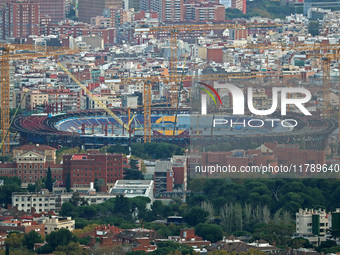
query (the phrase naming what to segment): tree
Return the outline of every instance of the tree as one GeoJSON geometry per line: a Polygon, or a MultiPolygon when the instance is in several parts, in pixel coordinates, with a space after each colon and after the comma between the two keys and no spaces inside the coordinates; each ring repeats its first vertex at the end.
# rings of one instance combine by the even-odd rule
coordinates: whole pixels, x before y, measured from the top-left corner
{"type": "Polygon", "coordinates": [[[127,180],[144,180],[144,176],[142,172],[141,171],[129,168],[125,168],[124,171],[124,179],[127,180]]]}
{"type": "Polygon", "coordinates": [[[75,242],[71,242],[66,245],[59,245],[55,250],[54,254],[59,255],[83,255],[87,254],[79,244],[80,243],[75,242]]]}
{"type": "Polygon", "coordinates": [[[195,234],[201,237],[205,240],[207,240],[213,243],[214,243],[223,239],[223,232],[221,226],[213,224],[201,223],[202,224],[198,224],[195,228],[195,234]]]}
{"type": "Polygon", "coordinates": [[[190,211],[190,212],[185,215],[184,216],[183,218],[186,223],[191,226],[196,226],[197,224],[206,222],[207,218],[209,214],[208,212],[204,210],[199,207],[193,207],[190,211]]]}
{"type": "Polygon", "coordinates": [[[13,249],[16,248],[20,248],[22,245],[23,238],[23,234],[21,233],[10,233],[10,235],[6,238],[5,243],[7,245],[11,248],[13,249]]]}
{"type": "Polygon", "coordinates": [[[308,25],[308,32],[313,36],[319,35],[319,22],[317,21],[310,21],[308,25]]]}
{"type": "Polygon", "coordinates": [[[131,201],[127,198],[122,195],[120,195],[116,197],[114,206],[114,210],[113,210],[115,214],[122,217],[123,218],[130,218],[131,216],[131,201]]]}
{"type": "Polygon", "coordinates": [[[84,197],[80,197],[80,193],[76,191],[76,192],[73,193],[71,199],[69,201],[72,205],[76,207],[80,205],[86,205],[88,204],[84,197]]]}
{"type": "Polygon", "coordinates": [[[75,215],[74,216],[75,207],[72,203],[68,202],[64,202],[61,207],[60,215],[65,216],[70,216],[74,217],[75,215]]]}
{"type": "Polygon", "coordinates": [[[68,229],[62,228],[61,229],[57,231],[53,231],[48,235],[46,236],[46,240],[48,245],[52,250],[53,251],[59,246],[65,246],[72,242],[78,243],[77,242],[77,237],[71,233],[68,229]]]}
{"type": "Polygon", "coordinates": [[[297,237],[299,238],[295,238],[291,240],[288,244],[288,246],[294,249],[305,248],[312,248],[313,246],[309,241],[309,240],[302,237],[297,237]]]}
{"type": "Polygon", "coordinates": [[[33,250],[34,246],[34,243],[39,243],[43,242],[43,239],[41,235],[37,232],[33,230],[28,233],[29,234],[24,234],[23,240],[22,242],[24,247],[30,250],[33,250]]]}
{"type": "Polygon", "coordinates": [[[48,167],[47,176],[46,183],[46,187],[51,193],[53,188],[52,178],[52,174],[51,169],[52,168],[48,167]]]}

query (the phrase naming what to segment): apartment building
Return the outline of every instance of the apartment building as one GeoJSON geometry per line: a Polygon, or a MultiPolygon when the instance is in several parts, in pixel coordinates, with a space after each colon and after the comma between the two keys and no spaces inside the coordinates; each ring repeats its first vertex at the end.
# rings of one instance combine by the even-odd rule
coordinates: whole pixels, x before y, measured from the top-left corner
{"type": "Polygon", "coordinates": [[[150,4],[151,8],[151,10],[157,13],[158,13],[158,17],[160,21],[167,22],[177,22],[184,21],[184,4],[183,0],[151,0],[150,4]]]}
{"type": "Polygon", "coordinates": [[[78,18],[80,22],[90,23],[92,17],[100,16],[103,13],[104,9],[108,9],[112,8],[119,9],[123,8],[123,1],[121,0],[99,0],[95,1],[91,0],[78,0],[78,18]]]}
{"type": "Polygon", "coordinates": [[[188,21],[194,21],[198,22],[207,21],[224,21],[225,19],[225,7],[224,5],[209,3],[195,3],[191,4],[185,4],[185,20],[188,21]]]}
{"type": "Polygon", "coordinates": [[[14,2],[8,2],[2,12],[2,33],[1,35],[2,39],[13,38],[21,39],[22,38],[26,38],[30,35],[39,35],[40,19],[40,7],[38,3],[32,3],[27,1],[21,2],[18,1],[14,2]]]}
{"type": "Polygon", "coordinates": [[[64,0],[33,0],[35,1],[30,1],[39,4],[40,8],[40,14],[43,15],[48,15],[51,19],[51,23],[56,23],[65,20],[66,16],[65,17],[66,11],[66,1],[64,0]]]}
{"type": "MultiPolygon", "coordinates": [[[[12,206],[16,207],[19,210],[32,213],[35,212],[41,213],[42,212],[48,212],[50,211],[55,212],[59,212],[63,203],[68,202],[72,197],[72,193],[59,194],[49,192],[46,190],[34,193],[20,193],[20,192],[12,194],[12,206]]],[[[85,199],[89,205],[98,204],[102,203],[110,199],[115,197],[115,195],[106,193],[98,193],[94,194],[84,193],[80,193],[80,197],[85,199]]]]}
{"type": "Polygon", "coordinates": [[[299,212],[296,213],[296,232],[298,235],[308,239],[312,244],[318,246],[321,242],[326,240],[325,236],[328,228],[331,224],[331,215],[326,212],[325,210],[321,209],[299,209],[299,212]]]}

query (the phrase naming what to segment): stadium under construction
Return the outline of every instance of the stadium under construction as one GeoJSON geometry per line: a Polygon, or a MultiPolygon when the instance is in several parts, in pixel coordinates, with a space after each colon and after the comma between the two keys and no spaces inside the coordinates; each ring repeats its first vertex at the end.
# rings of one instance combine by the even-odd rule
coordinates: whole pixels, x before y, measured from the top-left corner
{"type": "MultiPolygon", "coordinates": [[[[175,112],[168,108],[154,108],[151,116],[152,130],[152,142],[165,142],[185,146],[196,144],[215,144],[220,142],[239,143],[247,143],[251,142],[259,144],[264,142],[295,143],[303,138],[308,148],[322,149],[325,145],[327,137],[338,127],[338,123],[332,119],[321,119],[317,117],[299,115],[292,113],[284,117],[286,124],[282,123],[282,116],[276,115],[276,121],[266,121],[259,119],[254,120],[244,116],[225,115],[216,117],[211,115],[200,115],[191,113],[189,108],[181,109],[176,118],[175,112]],[[220,122],[214,122],[214,118],[218,118],[220,122]],[[251,123],[251,125],[242,125],[242,123],[251,123]],[[236,123],[234,126],[229,123],[236,123]],[[221,125],[221,119],[223,124],[229,125],[221,125]]],[[[87,148],[98,148],[103,146],[119,144],[126,145],[132,142],[144,142],[144,117],[141,111],[137,111],[131,116],[130,123],[125,109],[119,108],[114,110],[116,114],[126,125],[130,124],[128,130],[124,129],[118,122],[103,110],[89,110],[57,114],[53,116],[43,115],[22,116],[16,117],[11,127],[20,134],[22,144],[30,143],[45,144],[56,147],[61,146],[71,147],[83,145],[87,148]]]]}

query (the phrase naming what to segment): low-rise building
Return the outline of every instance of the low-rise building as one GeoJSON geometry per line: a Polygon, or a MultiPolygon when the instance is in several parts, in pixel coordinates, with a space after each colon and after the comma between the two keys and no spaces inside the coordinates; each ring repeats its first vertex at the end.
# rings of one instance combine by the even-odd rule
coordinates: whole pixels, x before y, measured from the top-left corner
{"type": "Polygon", "coordinates": [[[11,220],[7,220],[0,222],[0,232],[4,232],[8,233],[12,232],[27,233],[34,231],[38,232],[41,236],[45,236],[45,226],[46,225],[35,222],[36,221],[22,219],[20,220],[13,219],[11,220]]]}
{"type": "Polygon", "coordinates": [[[154,189],[154,181],[152,180],[117,180],[113,188],[111,188],[109,193],[113,195],[123,195],[127,197],[127,198],[131,198],[139,196],[149,197],[151,201],[153,201],[154,195],[153,191],[154,189]]]}
{"type": "MultiPolygon", "coordinates": [[[[62,193],[64,194],[59,193],[57,194],[49,192],[45,190],[41,192],[29,193],[25,193],[21,192],[12,194],[12,205],[18,209],[23,211],[32,213],[35,212],[59,212],[63,203],[68,202],[72,197],[72,193],[62,193]]],[[[102,203],[116,196],[112,194],[102,193],[80,193],[80,197],[85,199],[89,205],[98,204],[102,203]]]]}
{"type": "Polygon", "coordinates": [[[58,229],[64,228],[70,230],[68,231],[73,231],[75,228],[75,220],[72,220],[71,217],[64,217],[52,216],[48,217],[44,216],[45,217],[34,218],[34,221],[45,225],[45,234],[49,234],[53,231],[60,230],[58,229]]]}

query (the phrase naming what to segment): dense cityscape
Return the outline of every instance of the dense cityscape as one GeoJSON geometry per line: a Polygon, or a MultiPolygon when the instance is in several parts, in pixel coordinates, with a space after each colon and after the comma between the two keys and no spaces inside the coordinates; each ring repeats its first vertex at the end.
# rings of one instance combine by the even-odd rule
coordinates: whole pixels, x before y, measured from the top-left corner
{"type": "Polygon", "coordinates": [[[340,253],[340,129],[340,86],[340,0],[37,0],[0,0],[1,71],[0,108],[1,131],[0,156],[0,255],[35,254],[74,255],[88,254],[143,255],[147,253],[158,255],[335,255],[340,253]]]}

